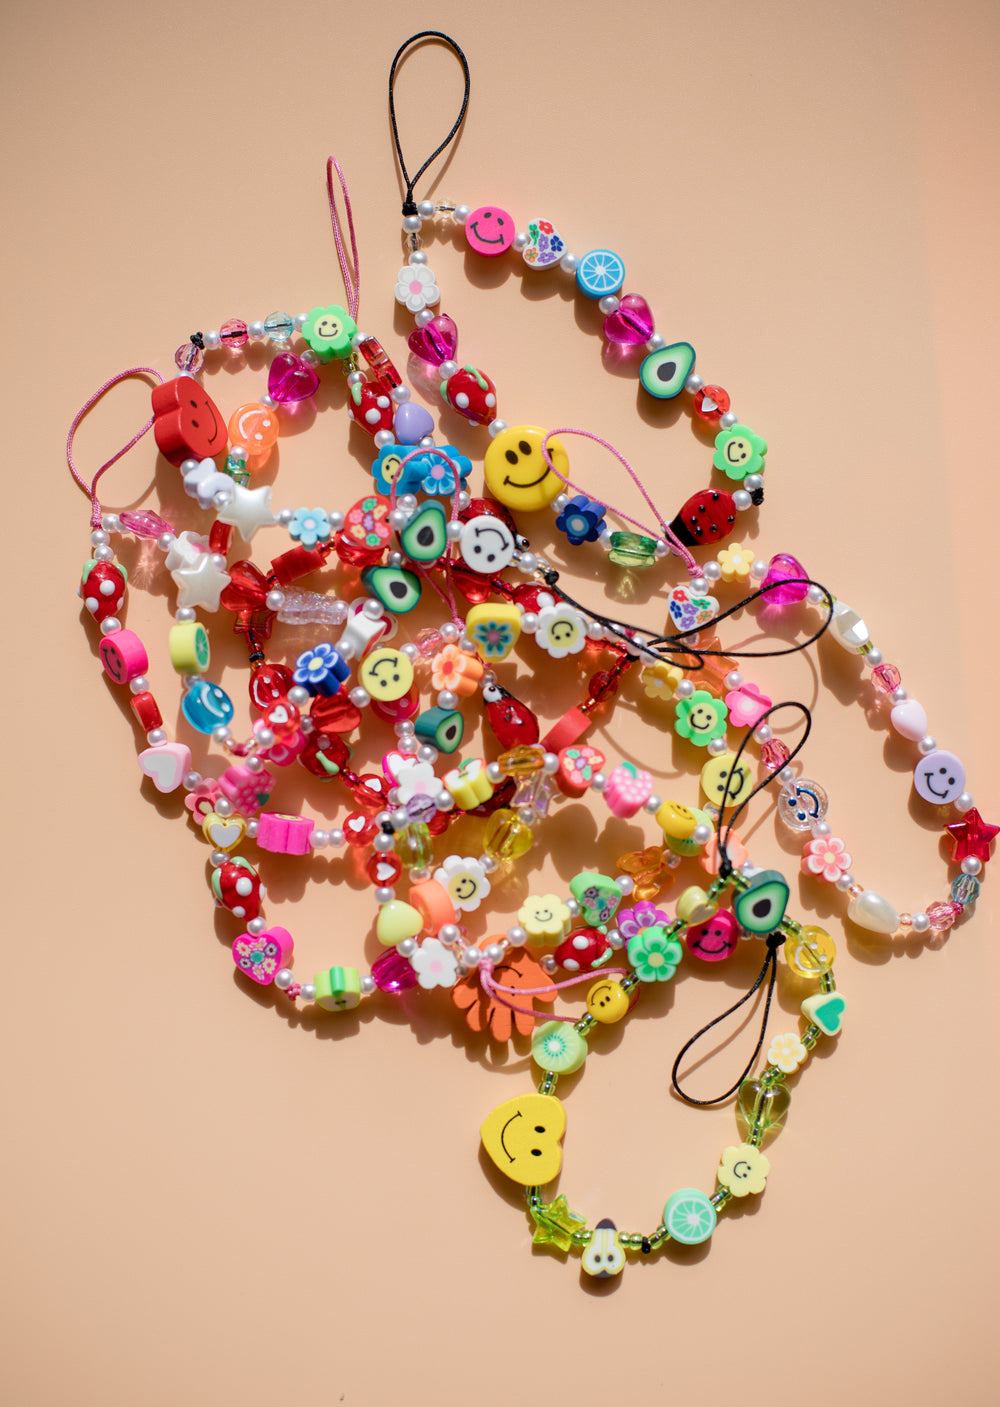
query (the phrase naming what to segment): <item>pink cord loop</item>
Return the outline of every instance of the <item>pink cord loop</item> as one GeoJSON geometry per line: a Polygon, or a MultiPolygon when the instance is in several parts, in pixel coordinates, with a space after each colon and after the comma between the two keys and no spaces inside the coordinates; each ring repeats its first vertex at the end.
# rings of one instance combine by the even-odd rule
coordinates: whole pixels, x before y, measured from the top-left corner
{"type": "Polygon", "coordinates": [[[133,376],[150,376],[159,384],[163,384],[164,378],[156,369],[140,365],[118,373],[102,385],[84,404],[74,417],[67,437],[66,454],[68,466],[74,479],[91,500],[91,528],[97,528],[101,525],[102,510],[96,487],[103,474],[136,444],[150,429],[154,422],[153,417],[120,449],[100,467],[89,484],[77,469],[73,453],[73,443],[77,429],[85,416],[109,390],[122,381],[133,376]]]}
{"type": "Polygon", "coordinates": [[[347,184],[340,165],[333,156],[327,159],[327,187],[331,219],[340,267],[347,297],[349,314],[353,320],[357,320],[360,292],[360,266],[351,204],[347,184]],[[353,271],[347,260],[341,226],[340,216],[337,207],[333,179],[333,170],[336,170],[344,197],[353,264],[353,271]]]}
{"type": "MultiPolygon", "coordinates": [[[[565,477],[555,466],[546,448],[551,437],[570,434],[586,438],[597,443],[610,452],[625,469],[652,512],[659,526],[660,534],[668,543],[673,551],[684,563],[691,576],[700,575],[701,569],[686,546],[682,543],[661,515],[639,476],[624,457],[612,444],[596,434],[572,427],[564,427],[547,432],[541,443],[541,453],[549,470],[569,488],[577,493],[587,493],[565,477]]],[[[616,507],[596,498],[591,499],[602,508],[620,518],[646,536],[656,537],[657,533],[616,507]]]]}
{"type": "MultiPolygon", "coordinates": [[[[576,1016],[564,1016],[536,1011],[532,1008],[525,1008],[509,1000],[505,993],[517,995],[547,995],[560,990],[594,980],[595,974],[587,972],[566,980],[537,987],[513,987],[496,983],[491,976],[493,964],[483,960],[478,969],[481,984],[486,992],[499,1003],[518,1013],[530,1016],[535,1020],[554,1020],[574,1025],[580,1018],[576,1016]]],[[[627,969],[607,969],[598,974],[602,978],[610,976],[627,976],[627,969]]]]}

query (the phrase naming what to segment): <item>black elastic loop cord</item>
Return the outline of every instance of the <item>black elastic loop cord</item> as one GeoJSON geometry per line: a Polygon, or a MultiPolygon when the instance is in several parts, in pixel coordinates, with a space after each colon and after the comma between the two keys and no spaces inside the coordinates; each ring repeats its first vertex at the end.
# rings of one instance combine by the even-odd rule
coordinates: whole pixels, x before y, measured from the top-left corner
{"type": "Polygon", "coordinates": [[[469,102],[471,82],[468,64],[463,51],[451,37],[439,31],[423,31],[408,38],[398,50],[391,63],[388,88],[389,110],[393,139],[401,171],[406,187],[402,210],[403,216],[416,214],[417,208],[413,198],[413,187],[436,157],[451,143],[463,121],[469,102]],[[423,163],[412,178],[408,174],[401,148],[394,104],[394,83],[397,66],[405,51],[412,45],[422,40],[431,38],[443,41],[455,53],[462,67],[465,83],[463,101],[457,118],[444,140],[423,163]]]}
{"type": "Polygon", "coordinates": [[[645,627],[635,627],[608,617],[577,601],[557,585],[560,575],[558,571],[550,569],[543,573],[543,581],[562,599],[612,632],[624,645],[672,662],[682,669],[692,672],[702,668],[707,657],[723,657],[735,659],[753,659],[775,657],[799,652],[817,641],[827,631],[833,616],[833,596],[822,584],[810,578],[796,578],[762,587],[713,618],[710,624],[723,620],[774,590],[791,582],[816,587],[824,593],[827,610],[826,618],[815,632],[803,641],[782,649],[759,651],[716,650],[682,643],[687,637],[704,630],[704,625],[668,635],[654,632],[645,627]],[[696,664],[684,663],[682,657],[694,657],[696,664]]]}
{"type": "Polygon", "coordinates": [[[738,817],[747,806],[753,797],[775,782],[781,769],[770,773],[760,781],[736,808],[728,820],[724,838],[722,832],[723,816],[741,757],[754,731],[770,716],[781,709],[797,708],[805,716],[805,728],[801,738],[782,766],[787,767],[802,749],[811,731],[812,715],[807,706],[799,701],[787,700],[771,706],[746,733],[736,753],[727,781],[716,824],[717,845],[720,856],[719,875],[723,878],[728,877],[733,868],[728,855],[728,843],[738,817]]]}
{"type": "Polygon", "coordinates": [[[703,1027],[690,1038],[680,1050],[674,1062],[671,1073],[671,1083],[678,1095],[688,1104],[706,1107],[722,1103],[736,1093],[753,1067],[764,1044],[770,1008],[776,983],[777,965],[777,948],[784,940],[781,934],[771,934],[766,938],[768,951],[760,972],[748,992],[732,1006],[703,1027]],[[678,1069],[685,1055],[707,1032],[736,1011],[751,998],[761,985],[767,975],[768,982],[759,1038],[745,1067],[733,1085],[722,1095],[709,1099],[697,1099],[685,1093],[679,1084],[678,1069]]]}

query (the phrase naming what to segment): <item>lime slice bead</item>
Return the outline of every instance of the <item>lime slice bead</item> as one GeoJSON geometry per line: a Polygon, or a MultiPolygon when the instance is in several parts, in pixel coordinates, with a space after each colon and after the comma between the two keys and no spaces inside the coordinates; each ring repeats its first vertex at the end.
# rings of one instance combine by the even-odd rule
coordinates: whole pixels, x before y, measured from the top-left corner
{"type": "Polygon", "coordinates": [[[558,1074],[570,1074],[582,1067],[588,1052],[587,1041],[569,1022],[549,1021],[537,1029],[532,1040],[532,1058],[540,1068],[558,1074]]]}
{"type": "Polygon", "coordinates": [[[717,1216],[715,1208],[709,1197],[698,1189],[684,1188],[673,1193],[664,1206],[663,1223],[671,1238],[680,1244],[691,1245],[701,1244],[710,1238],[716,1226],[717,1216]]]}

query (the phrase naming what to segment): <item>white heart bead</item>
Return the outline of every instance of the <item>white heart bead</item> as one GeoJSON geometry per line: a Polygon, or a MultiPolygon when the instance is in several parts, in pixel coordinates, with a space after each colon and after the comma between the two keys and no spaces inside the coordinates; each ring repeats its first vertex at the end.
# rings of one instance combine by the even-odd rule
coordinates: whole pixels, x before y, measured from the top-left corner
{"type": "Polygon", "coordinates": [[[854,652],[869,642],[870,634],[864,621],[855,610],[842,601],[836,601],[834,605],[829,632],[845,650],[854,652]]]}
{"type": "Polygon", "coordinates": [[[142,772],[151,779],[158,790],[163,793],[168,793],[179,787],[185,774],[191,769],[191,753],[184,744],[170,743],[158,747],[150,748],[139,754],[138,761],[142,772]]]}
{"type": "Polygon", "coordinates": [[[865,890],[848,905],[847,915],[850,920],[861,927],[877,933],[891,935],[899,928],[900,918],[899,913],[889,901],[875,891],[865,890]]]}
{"type": "Polygon", "coordinates": [[[928,726],[926,711],[917,700],[910,698],[896,705],[891,709],[890,720],[895,731],[908,740],[918,741],[927,734],[928,726]]]}

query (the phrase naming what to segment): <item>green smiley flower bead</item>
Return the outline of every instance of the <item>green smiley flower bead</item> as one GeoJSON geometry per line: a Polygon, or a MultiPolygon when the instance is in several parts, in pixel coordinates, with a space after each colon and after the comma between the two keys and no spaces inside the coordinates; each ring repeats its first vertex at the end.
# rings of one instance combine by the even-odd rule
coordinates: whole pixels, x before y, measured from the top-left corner
{"type": "Polygon", "coordinates": [[[675,718],[674,729],[679,736],[701,747],[707,747],[710,742],[725,735],[728,710],[724,702],[715,698],[707,690],[696,690],[689,698],[678,701],[675,706],[675,718]]]}
{"type": "Polygon", "coordinates": [[[587,1043],[575,1026],[567,1022],[551,1021],[539,1027],[534,1034],[532,1041],[532,1058],[539,1067],[555,1074],[571,1074],[582,1067],[588,1052],[587,1043]]]}
{"type": "Polygon", "coordinates": [[[350,355],[352,348],[352,339],[357,332],[357,323],[340,304],[312,308],[302,328],[302,335],[321,362],[325,363],[337,358],[344,359],[350,355]]]}
{"type": "Polygon", "coordinates": [[[720,432],[715,441],[716,450],[713,456],[713,466],[733,481],[740,482],[749,474],[758,474],[764,472],[767,449],[766,441],[745,425],[738,424],[720,432]]]}
{"type": "Polygon", "coordinates": [[[628,941],[627,949],[628,957],[638,978],[644,982],[666,981],[673,977],[682,956],[682,947],[662,925],[654,925],[642,930],[628,941]]]}

